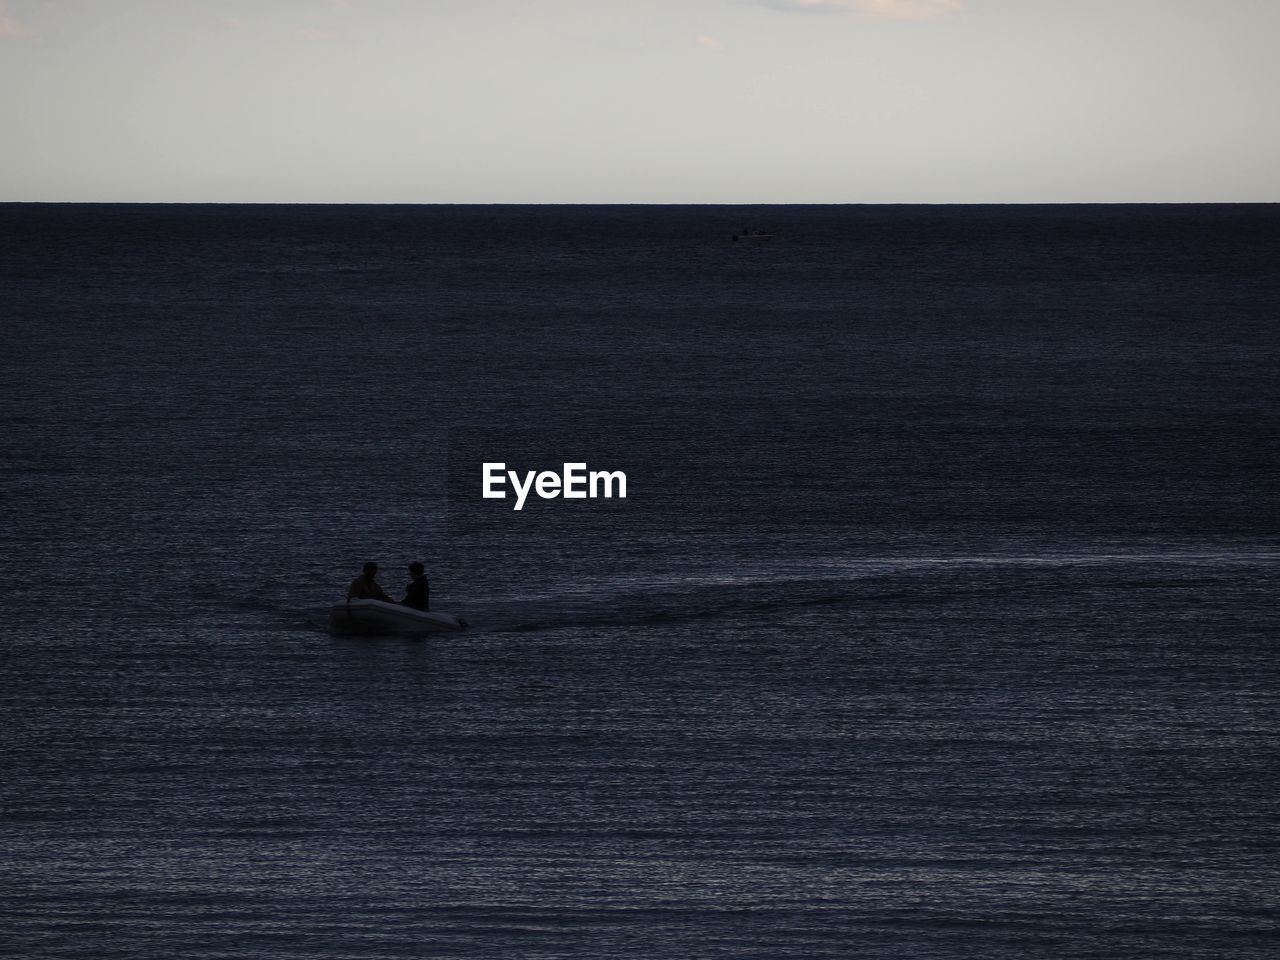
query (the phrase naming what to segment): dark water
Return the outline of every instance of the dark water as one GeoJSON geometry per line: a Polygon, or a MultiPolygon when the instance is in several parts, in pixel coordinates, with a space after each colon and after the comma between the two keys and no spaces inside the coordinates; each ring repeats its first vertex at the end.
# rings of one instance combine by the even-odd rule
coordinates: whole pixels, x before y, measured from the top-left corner
{"type": "Polygon", "coordinates": [[[0,206],[0,772],[0,954],[18,957],[524,957],[1265,958],[1280,950],[1279,586],[1280,582],[1280,207],[220,207],[0,206]],[[428,563],[436,606],[468,616],[473,633],[424,641],[335,639],[314,624],[368,558],[398,591],[408,559],[428,563]],[[627,500],[482,500],[480,463],[501,460],[522,471],[575,461],[628,474],[627,500]],[[745,223],[775,232],[769,243],[729,241],[745,223]]]}

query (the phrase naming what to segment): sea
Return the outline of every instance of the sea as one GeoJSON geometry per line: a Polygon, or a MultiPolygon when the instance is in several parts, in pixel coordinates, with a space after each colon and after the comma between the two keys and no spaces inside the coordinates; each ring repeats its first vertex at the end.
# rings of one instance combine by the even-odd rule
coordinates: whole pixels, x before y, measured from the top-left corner
{"type": "Polygon", "coordinates": [[[0,956],[20,958],[326,958],[726,958],[1263,960],[1280,952],[1280,205],[930,206],[395,206],[0,204],[0,956]],[[465,617],[469,631],[423,637],[333,635],[326,617],[368,560],[397,600],[412,560],[426,564],[434,608],[465,617]],[[486,463],[562,476],[567,463],[626,476],[625,497],[483,496],[486,463]]]}

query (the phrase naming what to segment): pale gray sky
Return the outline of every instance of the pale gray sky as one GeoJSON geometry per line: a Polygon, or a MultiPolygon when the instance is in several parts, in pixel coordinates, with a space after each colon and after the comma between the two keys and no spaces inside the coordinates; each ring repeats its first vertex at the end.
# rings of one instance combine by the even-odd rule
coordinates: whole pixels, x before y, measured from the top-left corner
{"type": "Polygon", "coordinates": [[[0,0],[0,200],[342,202],[1020,202],[1280,201],[1280,0],[0,0]]]}

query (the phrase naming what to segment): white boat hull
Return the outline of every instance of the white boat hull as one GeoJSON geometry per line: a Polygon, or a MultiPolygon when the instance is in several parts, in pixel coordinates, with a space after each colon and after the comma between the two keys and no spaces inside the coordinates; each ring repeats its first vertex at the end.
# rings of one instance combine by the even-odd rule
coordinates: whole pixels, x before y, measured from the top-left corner
{"type": "Polygon", "coordinates": [[[467,627],[465,620],[448,613],[420,610],[399,604],[370,599],[349,601],[333,606],[330,611],[330,627],[334,632],[360,635],[394,633],[403,634],[420,634],[442,632],[463,632],[467,627]]]}

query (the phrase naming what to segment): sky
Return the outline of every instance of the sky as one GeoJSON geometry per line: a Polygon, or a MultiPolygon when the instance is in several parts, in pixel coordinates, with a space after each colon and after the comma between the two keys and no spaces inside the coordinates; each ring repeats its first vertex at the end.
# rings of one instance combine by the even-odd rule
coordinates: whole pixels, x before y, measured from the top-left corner
{"type": "Polygon", "coordinates": [[[1280,188],[1280,0],[0,0],[0,200],[130,202],[623,203],[1276,202],[1280,188]]]}

